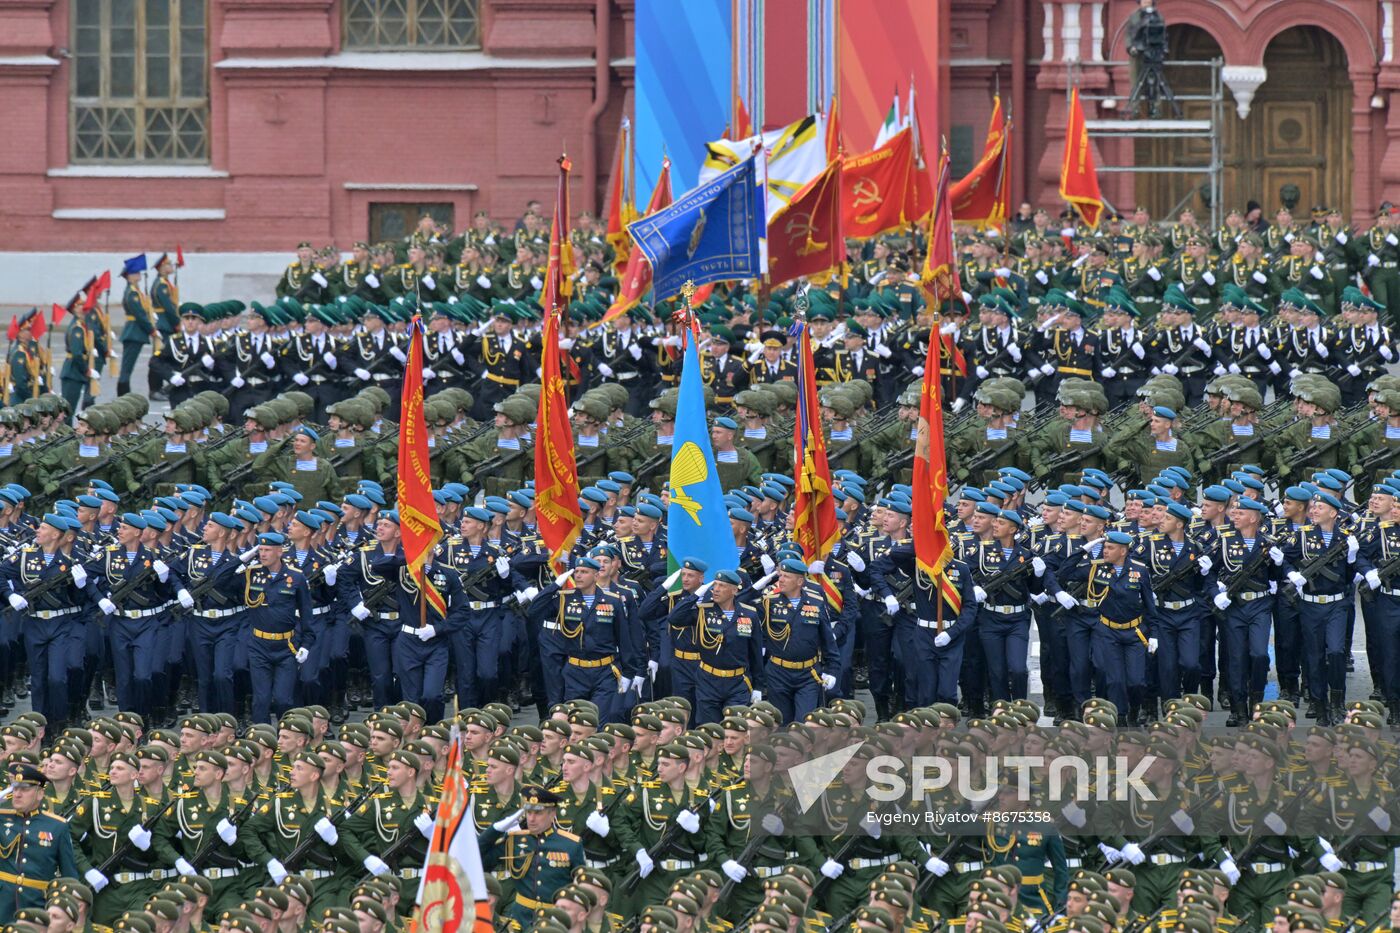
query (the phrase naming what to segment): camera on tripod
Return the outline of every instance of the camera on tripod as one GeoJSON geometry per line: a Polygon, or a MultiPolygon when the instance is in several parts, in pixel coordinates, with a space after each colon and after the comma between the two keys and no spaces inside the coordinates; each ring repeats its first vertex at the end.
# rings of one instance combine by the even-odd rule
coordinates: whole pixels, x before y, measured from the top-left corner
{"type": "Polygon", "coordinates": [[[1163,67],[1167,49],[1166,23],[1153,4],[1144,4],[1135,14],[1130,25],[1128,50],[1134,61],[1135,78],[1125,115],[1136,114],[1139,103],[1144,102],[1148,105],[1150,116],[1156,119],[1160,114],[1162,101],[1166,101],[1175,115],[1180,117],[1180,109],[1165,78],[1163,67]]]}

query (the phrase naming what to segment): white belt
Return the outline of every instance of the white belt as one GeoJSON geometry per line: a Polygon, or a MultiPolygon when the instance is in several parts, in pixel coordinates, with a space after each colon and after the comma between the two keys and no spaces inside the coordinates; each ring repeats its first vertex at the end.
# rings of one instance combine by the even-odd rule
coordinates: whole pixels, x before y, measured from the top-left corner
{"type": "Polygon", "coordinates": [[[471,601],[467,604],[469,609],[474,610],[479,610],[495,608],[501,604],[497,601],[471,601]]]}
{"type": "Polygon", "coordinates": [[[1375,861],[1349,862],[1346,866],[1349,870],[1360,872],[1370,872],[1386,869],[1390,866],[1385,862],[1375,861]]]}
{"type": "Polygon", "coordinates": [[[1160,608],[1171,610],[1178,610],[1186,608],[1196,603],[1195,597],[1186,600],[1176,601],[1165,601],[1160,604],[1160,608]]]}
{"type": "Polygon", "coordinates": [[[334,871],[326,869],[302,869],[297,873],[303,876],[315,880],[334,876],[334,871]]]}
{"type": "Polygon", "coordinates": [[[395,621],[399,618],[399,614],[396,610],[391,612],[376,612],[375,616],[378,620],[387,621],[395,621]]]}
{"type": "Polygon", "coordinates": [[[1267,597],[1271,594],[1266,591],[1257,591],[1255,592],[1244,592],[1237,594],[1234,598],[1236,601],[1247,602],[1267,597]]]}
{"type": "Polygon", "coordinates": [[[1248,864],[1249,869],[1256,874],[1269,874],[1278,872],[1284,870],[1287,866],[1282,863],[1269,863],[1257,862],[1248,864]]]}
{"type": "Polygon", "coordinates": [[[935,629],[941,626],[945,629],[951,624],[947,621],[940,623],[936,620],[916,619],[916,626],[927,629],[935,629]]]}
{"type": "Polygon", "coordinates": [[[227,868],[213,868],[205,869],[200,872],[203,876],[211,880],[220,880],[226,878],[232,878],[238,876],[242,869],[235,867],[227,868]]]}
{"type": "Polygon", "coordinates": [[[31,614],[36,618],[44,620],[64,617],[75,614],[81,611],[82,607],[67,607],[69,608],[54,610],[37,610],[31,614]]]}
{"type": "Polygon", "coordinates": [[[1383,587],[1378,590],[1379,594],[1400,598],[1400,588],[1385,588],[1383,587]]]}
{"type": "Polygon", "coordinates": [[[396,874],[400,877],[407,880],[411,880],[419,878],[422,872],[422,868],[418,867],[407,867],[399,870],[396,874]]]}
{"type": "Polygon", "coordinates": [[[559,623],[552,621],[543,621],[541,624],[543,629],[554,631],[559,631],[559,623]]]}
{"type": "Polygon", "coordinates": [[[1026,607],[1023,603],[1022,605],[984,605],[982,608],[995,613],[1002,614],[1013,614],[1019,612],[1025,611],[1026,607]]]}
{"type": "Polygon", "coordinates": [[[1317,604],[1328,604],[1341,601],[1350,594],[1331,594],[1321,595],[1303,594],[1302,599],[1306,602],[1317,604]]]}
{"type": "Polygon", "coordinates": [[[406,634],[416,634],[418,630],[417,628],[411,625],[401,625],[400,632],[406,634]]]}
{"type": "Polygon", "coordinates": [[[751,870],[755,877],[763,879],[774,877],[783,873],[786,866],[782,865],[774,866],[756,866],[751,870]]]}
{"type": "Polygon", "coordinates": [[[593,869],[604,870],[611,868],[618,863],[618,856],[611,859],[603,860],[585,859],[586,866],[593,869]]]}
{"type": "Polygon", "coordinates": [[[970,861],[968,862],[961,862],[955,863],[953,867],[960,873],[964,873],[972,871],[978,871],[982,869],[984,864],[982,861],[970,861]]]}
{"type": "Polygon", "coordinates": [[[172,869],[155,869],[148,872],[120,872],[114,875],[112,880],[119,884],[124,884],[142,880],[154,880],[159,881],[169,877],[176,877],[179,873],[172,869]]]}
{"type": "Polygon", "coordinates": [[[312,608],[312,616],[318,616],[330,612],[333,607],[329,605],[312,608]]]}
{"type": "Polygon", "coordinates": [[[1187,860],[1183,856],[1165,853],[1152,854],[1148,859],[1151,864],[1158,866],[1162,866],[1172,864],[1183,863],[1187,860]]]}
{"type": "Polygon", "coordinates": [[[132,619],[138,619],[151,617],[159,614],[164,611],[164,606],[149,609],[133,610],[121,610],[120,614],[123,618],[132,619]]]}
{"type": "Polygon", "coordinates": [[[1084,861],[1080,858],[1066,858],[1066,864],[1068,868],[1077,868],[1082,867],[1084,861]]]}
{"type": "Polygon", "coordinates": [[[900,859],[899,855],[895,854],[891,854],[884,857],[871,859],[863,858],[852,858],[847,863],[850,868],[859,870],[865,868],[880,867],[892,864],[900,859]]]}
{"type": "Polygon", "coordinates": [[[667,859],[656,864],[664,871],[674,871],[691,870],[695,868],[697,863],[693,860],[667,859]]]}
{"type": "Polygon", "coordinates": [[[230,609],[208,610],[199,610],[194,613],[197,617],[208,619],[216,619],[227,618],[235,615],[242,611],[242,607],[235,607],[230,609]]]}

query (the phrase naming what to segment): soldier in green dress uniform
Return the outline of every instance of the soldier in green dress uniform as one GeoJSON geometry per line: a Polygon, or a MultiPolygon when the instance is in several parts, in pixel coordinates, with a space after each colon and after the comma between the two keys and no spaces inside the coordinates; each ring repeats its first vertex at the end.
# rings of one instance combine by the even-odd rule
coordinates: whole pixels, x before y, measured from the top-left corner
{"type": "Polygon", "coordinates": [[[164,336],[172,335],[180,329],[180,304],[178,287],[172,277],[176,267],[167,253],[162,255],[153,266],[156,272],[156,280],[151,289],[151,302],[156,311],[156,328],[164,336]]]}
{"type": "Polygon", "coordinates": [[[70,827],[75,835],[77,867],[96,893],[93,914],[93,922],[109,925],[125,911],[139,909],[149,895],[157,890],[171,860],[163,857],[169,844],[156,844],[158,834],[164,831],[159,822],[162,802],[144,794],[137,781],[140,764],[136,754],[116,751],[108,764],[109,791],[95,790],[87,801],[79,805],[70,827]],[[123,853],[114,864],[106,865],[118,852],[123,853]]]}
{"type": "Polygon", "coordinates": [[[434,817],[416,779],[425,766],[420,756],[397,749],[388,756],[386,784],[383,791],[373,795],[347,821],[345,827],[345,851],[351,863],[358,863],[375,876],[397,881],[400,890],[399,913],[406,916],[412,909],[425,857],[427,842],[433,832],[434,817]]]}
{"type": "Polygon", "coordinates": [[[310,241],[303,241],[297,245],[297,260],[286,268],[276,287],[276,294],[279,299],[295,296],[310,277],[317,271],[315,261],[315,251],[310,241]]]}
{"type": "Polygon", "coordinates": [[[151,342],[156,325],[155,315],[148,296],[142,290],[142,272],[145,268],[145,256],[141,256],[126,260],[121,274],[126,284],[121,303],[126,320],[119,339],[122,345],[122,351],[117,390],[119,395],[129,392],[132,375],[142,349],[151,342]]]}
{"type": "Polygon", "coordinates": [[[573,871],[585,864],[584,849],[577,835],[557,827],[555,820],[558,796],[546,789],[530,785],[521,792],[522,809],[492,825],[479,835],[479,844],[487,850],[505,835],[497,858],[489,859],[483,854],[483,867],[489,870],[503,868],[513,883],[515,894],[503,912],[523,925],[530,923],[536,910],[553,905],[555,894],[571,881],[573,871]],[[519,826],[522,813],[526,821],[524,829],[519,826]]]}
{"type": "Polygon", "coordinates": [[[49,390],[51,377],[47,352],[34,337],[34,327],[38,314],[37,309],[31,309],[17,318],[17,336],[10,347],[7,358],[7,372],[9,387],[9,404],[13,406],[36,398],[49,390]]]}
{"type": "Polygon", "coordinates": [[[30,764],[16,763],[9,768],[7,776],[10,786],[8,805],[0,808],[0,924],[10,924],[20,908],[43,908],[50,883],[57,877],[75,877],[79,875],[72,838],[67,821],[43,808],[46,779],[42,771],[30,764]]]}
{"type": "Polygon", "coordinates": [[[95,401],[94,388],[100,389],[100,371],[108,355],[107,333],[95,308],[87,311],[80,311],[73,316],[65,333],[66,359],[60,375],[63,396],[73,411],[78,411],[95,401]]]}

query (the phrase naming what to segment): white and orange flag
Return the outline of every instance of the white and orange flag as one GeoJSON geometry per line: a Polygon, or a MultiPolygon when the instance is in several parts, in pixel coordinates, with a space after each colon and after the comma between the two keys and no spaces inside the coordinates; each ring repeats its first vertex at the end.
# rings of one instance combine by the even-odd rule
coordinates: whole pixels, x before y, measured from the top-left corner
{"type": "Polygon", "coordinates": [[[495,933],[470,804],[469,785],[462,769],[460,736],[455,726],[449,748],[440,801],[415,904],[415,930],[419,933],[495,933]]]}

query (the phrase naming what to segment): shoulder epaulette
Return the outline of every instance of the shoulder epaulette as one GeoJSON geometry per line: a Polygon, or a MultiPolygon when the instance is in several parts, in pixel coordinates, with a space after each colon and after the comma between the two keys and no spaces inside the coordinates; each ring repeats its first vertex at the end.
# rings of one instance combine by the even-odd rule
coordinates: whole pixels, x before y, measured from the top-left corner
{"type": "Polygon", "coordinates": [[[571,832],[558,827],[556,827],[555,831],[558,835],[563,837],[572,841],[580,841],[580,836],[577,835],[571,832]]]}

